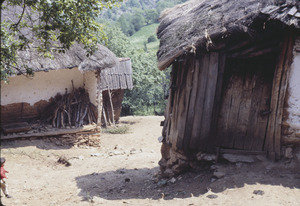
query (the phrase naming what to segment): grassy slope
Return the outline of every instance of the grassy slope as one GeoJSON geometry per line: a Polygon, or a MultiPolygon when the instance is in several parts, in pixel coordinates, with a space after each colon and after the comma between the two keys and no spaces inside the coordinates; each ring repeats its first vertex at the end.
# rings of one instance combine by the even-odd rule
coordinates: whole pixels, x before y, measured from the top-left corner
{"type": "Polygon", "coordinates": [[[159,24],[153,24],[143,27],[137,32],[132,36],[130,38],[131,43],[139,48],[144,48],[144,42],[147,42],[147,46],[148,50],[158,50],[159,42],[157,38],[155,42],[148,43],[147,41],[149,36],[154,35],[156,38],[156,30],[159,24]]]}

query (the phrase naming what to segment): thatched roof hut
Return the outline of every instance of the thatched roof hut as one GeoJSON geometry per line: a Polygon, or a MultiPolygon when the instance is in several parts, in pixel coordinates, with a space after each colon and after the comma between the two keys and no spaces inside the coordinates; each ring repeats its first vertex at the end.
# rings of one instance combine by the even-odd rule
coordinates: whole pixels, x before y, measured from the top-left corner
{"type": "MultiPolygon", "coordinates": [[[[23,75],[11,76],[8,84],[1,80],[1,123],[2,129],[6,134],[31,130],[31,123],[41,122],[51,125],[46,128],[54,127],[63,130],[59,132],[49,131],[35,134],[35,136],[55,135],[65,133],[74,133],[82,130],[82,125],[92,125],[89,130],[98,130],[101,125],[102,102],[101,71],[105,69],[113,69],[119,66],[119,60],[114,53],[104,46],[98,44],[94,52],[88,56],[88,52],[83,45],[76,43],[69,48],[59,52],[51,52],[52,58],[43,57],[43,54],[37,51],[37,46],[39,42],[35,37],[33,32],[28,29],[23,29],[22,32],[33,43],[30,48],[18,51],[17,61],[17,65],[14,70],[16,74],[25,74],[28,68],[35,72],[33,77],[23,75]]],[[[10,10],[1,10],[1,18],[12,23],[16,21],[14,18],[20,8],[18,7],[10,10]]],[[[29,17],[29,22],[35,24],[39,22],[38,15],[35,15],[26,10],[23,19],[27,20],[29,17]]],[[[6,138],[14,138],[18,136],[31,136],[34,134],[16,134],[6,138]]]]}
{"type": "Polygon", "coordinates": [[[159,29],[158,27],[157,35],[160,40],[160,45],[158,53],[158,67],[161,71],[166,68],[179,56],[196,48],[201,48],[208,51],[219,50],[222,45],[215,45],[219,42],[234,41],[236,37],[242,34],[252,37],[256,35],[258,30],[262,30],[267,27],[278,27],[278,29],[282,29],[286,27],[291,27],[300,28],[299,17],[300,19],[299,6],[299,1],[295,0],[279,1],[277,5],[274,0],[247,0],[243,1],[237,0],[191,0],[173,8],[165,10],[161,15],[159,29]]]}
{"type": "MultiPolygon", "coordinates": [[[[43,43],[36,36],[36,32],[34,29],[34,25],[41,24],[40,16],[37,12],[32,10],[28,7],[14,6],[9,6],[7,2],[4,2],[1,9],[1,20],[11,25],[20,24],[19,20],[24,21],[28,24],[28,27],[20,28],[20,35],[24,35],[29,43],[29,48],[18,51],[17,64],[19,69],[15,73],[25,72],[25,69],[21,66],[25,66],[37,72],[39,71],[54,70],[77,67],[82,72],[95,71],[107,68],[113,68],[119,61],[117,57],[110,50],[104,46],[99,44],[96,46],[95,51],[90,55],[88,50],[81,44],[75,43],[68,49],[63,49],[59,46],[62,43],[51,40],[51,45],[52,47],[50,53],[54,58],[45,58],[42,52],[38,52],[38,46],[43,43]],[[19,19],[21,13],[23,15],[21,19],[19,19]]],[[[48,21],[54,21],[52,18],[48,21]]]]}
{"type": "Polygon", "coordinates": [[[157,35],[160,40],[160,46],[157,54],[158,60],[158,67],[161,71],[172,65],[170,93],[166,110],[163,131],[162,157],[160,164],[162,171],[170,169],[176,174],[184,170],[196,160],[215,160],[225,153],[252,154],[264,154],[273,159],[281,159],[285,145],[296,145],[300,144],[299,104],[300,96],[298,79],[300,78],[299,61],[300,2],[296,0],[277,1],[269,0],[191,0],[185,3],[164,11],[161,15],[157,35]]]}
{"type": "MultiPolygon", "coordinates": [[[[43,136],[77,132],[81,130],[83,125],[89,125],[88,129],[98,131],[101,125],[101,118],[103,104],[102,99],[103,79],[108,70],[113,73],[119,69],[121,61],[109,49],[102,45],[98,44],[92,53],[83,45],[75,43],[68,49],[63,49],[56,45],[62,45],[58,42],[51,42],[54,48],[49,48],[52,58],[45,57],[44,53],[38,51],[38,46],[43,43],[38,38],[33,28],[34,25],[41,24],[39,14],[26,7],[22,8],[18,6],[13,7],[9,6],[4,9],[1,7],[1,20],[7,22],[12,25],[19,23],[18,14],[23,13],[22,21],[26,21],[31,27],[20,28],[22,34],[30,42],[29,46],[17,52],[16,67],[13,69],[16,74],[25,74],[29,68],[34,72],[34,76],[18,75],[11,76],[8,84],[1,80],[1,125],[3,130],[6,134],[24,131],[25,132],[32,128],[31,124],[38,123],[49,124],[46,128],[59,128],[63,131],[50,131],[34,134],[43,136]],[[54,51],[59,49],[59,53],[54,51]]],[[[130,89],[132,86],[132,81],[130,82],[132,73],[128,72],[125,75],[119,76],[121,85],[116,85],[122,88],[127,84],[130,89]]],[[[6,138],[14,138],[18,136],[33,136],[32,132],[29,134],[17,134],[6,138]]],[[[112,79],[108,79],[106,83],[111,84],[112,79]]],[[[131,63],[127,69],[131,71],[131,63]]]]}
{"type": "MultiPolygon", "coordinates": [[[[41,53],[33,50],[23,50],[18,52],[18,66],[25,66],[32,69],[34,72],[55,70],[70,68],[68,69],[77,68],[83,73],[91,71],[99,71],[102,69],[113,68],[120,63],[116,55],[103,45],[98,45],[97,49],[91,56],[87,57],[87,53],[83,46],[79,44],[74,44],[70,49],[60,53],[52,53],[53,58],[43,57],[41,53]]],[[[20,72],[21,71],[25,72],[24,68],[19,68],[20,72]]],[[[19,71],[15,72],[20,73],[19,71]]]]}

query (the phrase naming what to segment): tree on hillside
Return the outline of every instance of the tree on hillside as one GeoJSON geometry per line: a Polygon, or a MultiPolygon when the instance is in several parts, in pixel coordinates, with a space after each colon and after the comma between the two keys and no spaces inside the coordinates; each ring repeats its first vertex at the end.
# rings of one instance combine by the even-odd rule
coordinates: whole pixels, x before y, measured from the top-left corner
{"type": "MultiPolygon", "coordinates": [[[[67,49],[75,42],[84,44],[88,55],[93,52],[97,43],[106,38],[104,34],[102,25],[96,22],[95,20],[103,8],[110,8],[123,0],[72,0],[68,1],[62,0],[12,0],[0,0],[1,8],[1,80],[7,80],[7,77],[11,74],[14,69],[18,70],[17,59],[17,51],[25,49],[35,49],[45,56],[51,56],[51,52],[62,52],[67,49]]],[[[27,72],[30,72],[30,68],[27,68],[27,72]]]]}
{"type": "Polygon", "coordinates": [[[121,15],[118,20],[119,25],[124,34],[127,34],[125,35],[130,36],[134,34],[135,33],[135,29],[133,24],[131,22],[131,15],[121,15]]]}
{"type": "Polygon", "coordinates": [[[145,25],[145,19],[142,13],[142,11],[138,12],[138,11],[134,13],[131,18],[131,23],[133,24],[135,31],[139,31],[141,28],[142,27],[145,25]]]}
{"type": "Polygon", "coordinates": [[[109,48],[116,56],[121,57],[129,57],[131,53],[131,47],[130,42],[128,38],[122,31],[118,25],[108,24],[105,28],[104,30],[106,34],[107,38],[106,42],[105,43],[108,49],[109,48]]]}
{"type": "Polygon", "coordinates": [[[159,16],[158,12],[154,9],[149,9],[145,11],[145,20],[147,25],[154,23],[157,23],[158,21],[159,16]]]}

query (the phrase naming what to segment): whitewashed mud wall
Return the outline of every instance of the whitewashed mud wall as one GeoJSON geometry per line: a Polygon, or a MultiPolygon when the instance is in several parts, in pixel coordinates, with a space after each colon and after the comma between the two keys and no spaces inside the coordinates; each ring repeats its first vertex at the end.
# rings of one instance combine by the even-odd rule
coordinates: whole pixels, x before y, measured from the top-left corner
{"type": "Polygon", "coordinates": [[[23,75],[16,76],[9,79],[9,84],[5,84],[2,80],[1,83],[1,105],[4,105],[23,102],[28,103],[31,105],[41,100],[45,100],[47,101],[58,93],[64,94],[66,87],[70,93],[72,86],[71,80],[73,80],[75,89],[83,85],[83,80],[84,82],[83,74],[77,69],[64,69],[60,70],[51,70],[48,72],[36,72],[34,76],[29,78],[23,75]]]}
{"type": "Polygon", "coordinates": [[[300,143],[300,37],[298,37],[295,44],[293,54],[294,55],[293,62],[291,66],[290,75],[288,82],[287,98],[283,126],[283,141],[286,143],[300,143]]]}
{"type": "Polygon", "coordinates": [[[92,104],[97,105],[97,78],[95,73],[93,72],[89,72],[84,74],[84,84],[86,89],[89,94],[90,100],[92,104]]]}

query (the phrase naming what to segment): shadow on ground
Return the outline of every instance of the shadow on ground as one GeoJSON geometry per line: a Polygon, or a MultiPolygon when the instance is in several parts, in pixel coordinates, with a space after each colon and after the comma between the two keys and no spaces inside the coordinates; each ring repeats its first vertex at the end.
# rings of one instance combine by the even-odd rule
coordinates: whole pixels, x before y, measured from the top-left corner
{"type": "Polygon", "coordinates": [[[99,141],[99,137],[95,137],[73,136],[63,137],[59,136],[56,136],[52,137],[34,137],[21,139],[13,140],[2,140],[1,143],[1,148],[4,149],[23,147],[35,146],[37,148],[45,150],[62,150],[69,149],[76,145],[79,146],[79,145],[88,146],[97,146],[97,145],[99,141]]]}
{"type": "MultiPolygon", "coordinates": [[[[244,187],[246,184],[250,185],[262,184],[275,185],[292,188],[300,188],[300,176],[298,168],[282,168],[282,164],[277,168],[276,164],[263,162],[248,164],[244,163],[236,164],[223,163],[218,165],[219,169],[223,168],[225,176],[219,179],[214,179],[213,172],[211,169],[207,168],[200,170],[191,172],[191,171],[185,173],[172,179],[160,179],[155,176],[158,172],[160,168],[120,169],[116,171],[110,171],[102,173],[94,173],[87,175],[77,177],[76,180],[77,185],[80,190],[79,195],[84,200],[89,200],[94,197],[98,197],[109,200],[134,199],[144,199],[148,198],[156,200],[163,198],[166,200],[177,198],[188,198],[194,196],[198,196],[205,195],[210,190],[215,193],[221,192],[227,189],[244,187]]],[[[257,189],[259,192],[259,185],[257,189]]]]}

